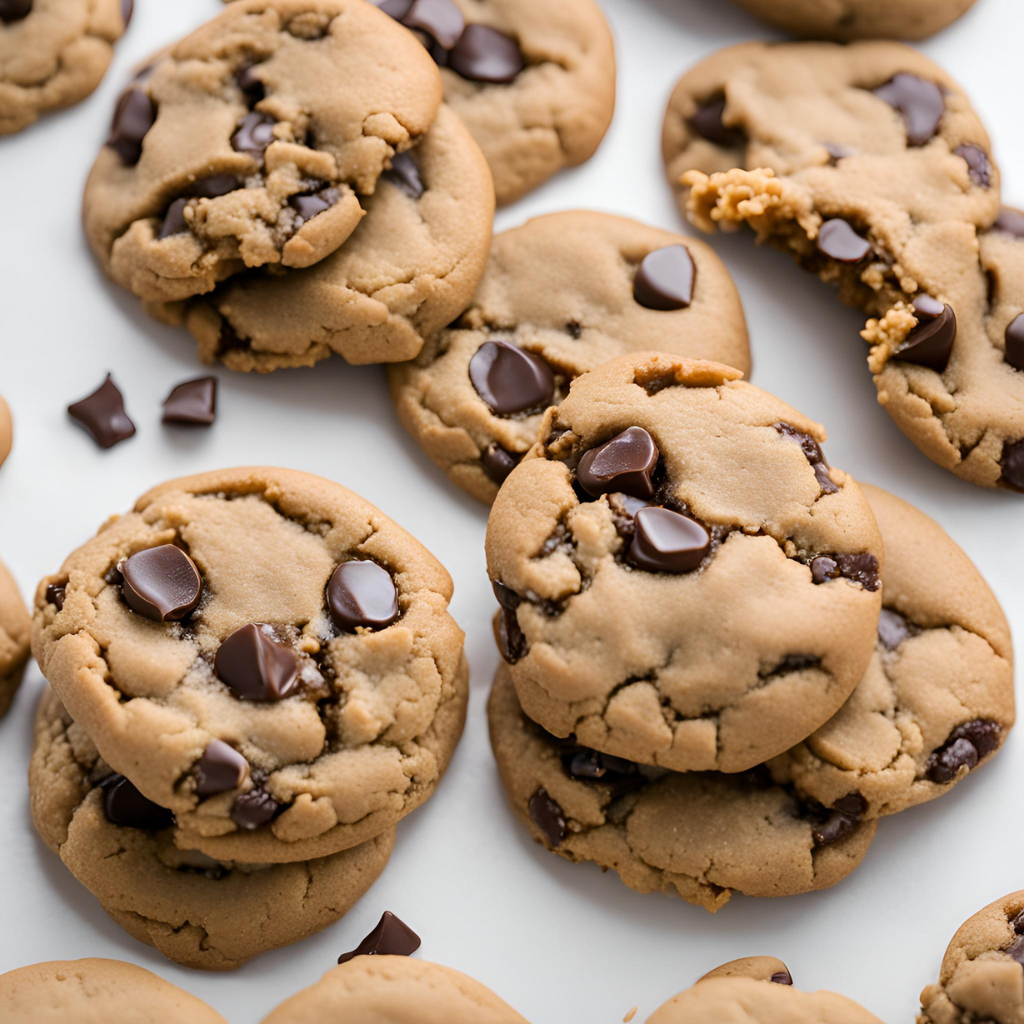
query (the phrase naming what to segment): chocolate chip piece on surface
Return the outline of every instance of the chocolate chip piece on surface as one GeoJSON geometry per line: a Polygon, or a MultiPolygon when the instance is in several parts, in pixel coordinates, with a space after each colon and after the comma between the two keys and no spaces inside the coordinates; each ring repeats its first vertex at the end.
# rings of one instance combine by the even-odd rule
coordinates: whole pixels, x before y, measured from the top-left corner
{"type": "Polygon", "coordinates": [[[392,160],[391,167],[383,173],[383,178],[403,191],[409,198],[416,200],[420,199],[426,190],[417,164],[411,153],[403,152],[396,155],[392,160]]]}
{"type": "Polygon", "coordinates": [[[421,947],[421,939],[413,930],[394,914],[386,911],[376,926],[353,951],[341,954],[338,959],[338,964],[346,963],[359,956],[370,955],[409,956],[421,947]]]}
{"type": "Polygon", "coordinates": [[[1005,344],[1004,361],[1011,366],[1018,370],[1024,370],[1024,314],[1019,314],[1006,328],[1004,336],[1005,344]]]}
{"type": "Polygon", "coordinates": [[[744,133],[738,128],[724,125],[723,119],[726,103],[724,96],[710,101],[698,108],[690,119],[690,123],[700,136],[716,145],[726,148],[737,148],[743,146],[746,141],[744,133]]]}
{"type": "Polygon", "coordinates": [[[550,796],[545,788],[540,787],[531,797],[528,803],[528,810],[530,818],[541,831],[550,845],[556,847],[563,841],[568,833],[567,823],[562,808],[550,796]]]}
{"type": "Polygon", "coordinates": [[[635,426],[627,429],[602,445],[584,453],[577,468],[577,479],[586,492],[596,498],[604,494],[621,493],[643,499],[652,497],[655,490],[652,477],[660,457],[659,449],[648,431],[641,427],[635,426]]]}
{"type": "Polygon", "coordinates": [[[1011,207],[1003,206],[993,225],[993,229],[1005,232],[1019,238],[1024,238],[1024,213],[1011,207]]]}
{"type": "Polygon", "coordinates": [[[255,788],[247,793],[238,795],[232,806],[231,818],[242,830],[253,831],[270,822],[276,815],[281,806],[263,789],[255,788]]]}
{"type": "Polygon", "coordinates": [[[201,797],[212,796],[238,788],[245,781],[249,774],[249,765],[245,758],[230,745],[218,739],[213,739],[207,747],[202,757],[196,764],[196,792],[201,797]]]}
{"type": "Polygon", "coordinates": [[[231,139],[232,148],[238,152],[246,153],[255,159],[262,161],[266,149],[275,141],[274,130],[277,121],[269,115],[259,112],[252,112],[243,118],[231,139]]]}
{"type": "Polygon", "coordinates": [[[197,607],[202,593],[202,578],[194,562],[184,551],[171,543],[137,552],[121,563],[118,568],[122,576],[122,593],[126,602],[134,612],[156,622],[182,621],[197,607]]]}
{"type": "Polygon", "coordinates": [[[214,423],[216,416],[217,379],[213,377],[204,377],[184,382],[175,386],[163,404],[162,422],[166,424],[197,426],[208,426],[214,423]]]}
{"type": "Polygon", "coordinates": [[[397,587],[390,573],[377,563],[367,560],[353,560],[340,564],[332,575],[327,587],[327,600],[332,621],[341,632],[353,633],[358,629],[380,630],[385,628],[398,619],[400,612],[397,587]]]}
{"type": "Polygon", "coordinates": [[[240,699],[259,701],[274,701],[284,699],[291,695],[298,683],[299,659],[293,650],[273,638],[267,625],[249,624],[233,632],[222,643],[215,657],[215,673],[240,699]]]}
{"type": "Polygon", "coordinates": [[[945,110],[945,101],[941,88],[936,84],[909,73],[898,73],[885,84],[873,90],[874,94],[898,111],[905,122],[908,144],[914,147],[922,146],[935,136],[945,110]]]}
{"type": "Polygon", "coordinates": [[[183,197],[177,199],[169,206],[157,236],[159,240],[188,232],[189,228],[184,212],[188,204],[188,199],[183,197]]]}
{"type": "Polygon", "coordinates": [[[505,341],[485,342],[473,356],[469,365],[470,380],[477,393],[497,416],[509,416],[535,409],[543,408],[551,402],[555,388],[554,374],[548,363],[540,356],[505,341]]]}
{"type": "Polygon", "coordinates": [[[510,36],[482,24],[475,23],[467,26],[458,41],[449,51],[447,66],[467,80],[492,84],[509,84],[524,70],[525,60],[518,42],[510,36]]]}
{"type": "Polygon", "coordinates": [[[143,140],[155,122],[157,114],[155,106],[145,90],[139,86],[133,86],[123,93],[116,106],[111,133],[105,145],[116,151],[127,166],[135,166],[141,157],[143,140]]]}
{"type": "Polygon", "coordinates": [[[819,250],[825,255],[840,262],[849,263],[857,263],[866,258],[872,251],[871,243],[865,238],[857,233],[847,221],[839,218],[834,218],[823,223],[819,229],[816,243],[819,250]]]}
{"type": "Polygon", "coordinates": [[[115,773],[101,783],[104,793],[104,811],[109,821],[116,825],[144,830],[156,831],[170,827],[174,822],[173,814],[144,796],[126,777],[115,773]]]}
{"type": "Polygon", "coordinates": [[[341,197],[340,193],[336,188],[330,187],[311,195],[297,195],[289,198],[289,205],[297,213],[299,227],[338,203],[341,197]]]}
{"type": "Polygon", "coordinates": [[[880,614],[878,629],[878,636],[885,648],[890,651],[896,650],[905,639],[914,634],[914,630],[908,620],[901,614],[891,609],[883,608],[880,614]]]}
{"type": "Polygon", "coordinates": [[[108,374],[103,384],[93,393],[82,400],[68,407],[68,414],[85,429],[100,447],[107,449],[135,435],[136,428],[125,412],[122,394],[108,374]]]}
{"type": "Polygon", "coordinates": [[[648,507],[638,511],[634,518],[635,534],[629,553],[629,560],[639,568],[650,572],[685,573],[692,572],[700,566],[711,547],[711,537],[707,530],[695,520],[666,508],[648,507]]]}
{"type": "Polygon", "coordinates": [[[687,308],[692,303],[696,272],[696,267],[689,251],[684,245],[672,245],[649,253],[641,263],[634,280],[634,296],[637,302],[646,308],[659,311],[674,311],[687,308]]]}
{"type": "Polygon", "coordinates": [[[46,602],[54,606],[58,612],[63,610],[66,597],[66,584],[49,584],[46,589],[45,596],[46,602]]]}
{"type": "Polygon", "coordinates": [[[496,443],[491,443],[481,455],[481,465],[487,477],[500,486],[511,473],[519,461],[519,457],[507,451],[496,443]]]}
{"type": "Polygon", "coordinates": [[[1000,482],[1014,489],[1024,491],[1024,440],[1005,443],[1000,463],[1002,473],[1000,482]]]}
{"type": "Polygon", "coordinates": [[[459,8],[450,0],[414,0],[406,13],[399,18],[407,27],[425,32],[441,47],[450,51],[459,40],[465,28],[465,21],[459,8]]]}
{"type": "Polygon", "coordinates": [[[898,351],[894,354],[894,358],[933,369],[941,373],[947,368],[957,333],[956,317],[951,307],[943,304],[927,295],[919,295],[913,300],[914,311],[918,319],[918,324],[910,333],[898,351]]]}
{"type": "Polygon", "coordinates": [[[979,187],[988,188],[991,182],[991,165],[987,153],[979,147],[971,144],[964,144],[954,148],[954,153],[964,159],[968,166],[968,172],[971,182],[979,187]]]}
{"type": "Polygon", "coordinates": [[[818,442],[809,434],[799,431],[788,423],[781,422],[775,425],[776,430],[785,437],[799,444],[814,472],[823,493],[827,494],[838,493],[839,488],[831,479],[829,472],[829,465],[818,442]]]}
{"type": "Polygon", "coordinates": [[[0,21],[8,23],[20,20],[28,16],[31,12],[33,8],[33,0],[0,0],[0,21]]]}

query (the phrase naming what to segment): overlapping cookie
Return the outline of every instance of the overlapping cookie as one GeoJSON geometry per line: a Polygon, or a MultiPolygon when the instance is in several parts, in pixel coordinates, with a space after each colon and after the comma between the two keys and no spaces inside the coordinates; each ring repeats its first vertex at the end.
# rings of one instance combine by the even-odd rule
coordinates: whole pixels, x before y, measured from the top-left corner
{"type": "Polygon", "coordinates": [[[468,308],[453,325],[429,338],[415,361],[388,367],[391,392],[400,419],[419,444],[456,484],[487,503],[536,439],[545,409],[565,396],[574,378],[625,352],[656,349],[682,356],[719,361],[747,373],[751,363],[741,302],[727,270],[710,248],[698,241],[608,214],[578,211],[543,216],[495,237],[486,271],[468,308]]]}
{"type": "Polygon", "coordinates": [[[30,655],[31,620],[17,584],[4,565],[0,561],[0,719],[5,715],[21,683],[25,667],[30,655]]]}

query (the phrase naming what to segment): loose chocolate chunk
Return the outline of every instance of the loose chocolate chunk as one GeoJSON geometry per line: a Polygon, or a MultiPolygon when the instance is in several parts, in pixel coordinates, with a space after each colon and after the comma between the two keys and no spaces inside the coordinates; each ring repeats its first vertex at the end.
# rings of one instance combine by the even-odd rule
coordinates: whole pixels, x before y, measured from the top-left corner
{"type": "Polygon", "coordinates": [[[109,821],[115,825],[143,830],[156,831],[170,827],[175,822],[171,811],[162,807],[145,797],[126,777],[115,773],[101,783],[104,793],[104,810],[109,821]]]}
{"type": "Polygon", "coordinates": [[[458,41],[448,53],[447,66],[467,80],[491,84],[509,84],[525,69],[525,59],[517,41],[510,36],[482,24],[469,24],[465,29],[458,41]]]}
{"type": "Polygon", "coordinates": [[[515,611],[521,603],[521,599],[517,593],[509,587],[497,580],[492,580],[492,590],[500,606],[505,609],[515,611]]]}
{"type": "Polygon", "coordinates": [[[918,323],[895,354],[894,358],[933,369],[940,373],[946,370],[957,334],[957,324],[955,315],[950,305],[944,305],[930,296],[921,294],[915,298],[913,304],[918,323]]]}
{"type": "Polygon", "coordinates": [[[1020,314],[1008,325],[1005,331],[1005,344],[1004,361],[1011,366],[1018,370],[1024,370],[1024,314],[1020,314]]]}
{"type": "Polygon", "coordinates": [[[233,149],[239,152],[245,153],[257,160],[262,160],[266,150],[275,140],[274,127],[277,123],[275,119],[269,115],[259,112],[252,112],[244,117],[240,123],[238,128],[231,138],[231,144],[233,149]]]}
{"type": "Polygon", "coordinates": [[[45,596],[46,602],[54,606],[59,613],[63,609],[66,597],[66,584],[49,584],[46,589],[45,596]]]}
{"type": "Polygon", "coordinates": [[[249,624],[235,631],[223,641],[215,657],[215,673],[239,698],[257,701],[274,701],[284,699],[291,695],[298,683],[299,659],[293,650],[273,638],[268,627],[261,624],[249,624]]]}
{"type": "Polygon", "coordinates": [[[898,73],[888,82],[874,90],[874,94],[898,111],[904,120],[909,145],[915,147],[923,146],[936,134],[945,109],[945,101],[941,88],[936,84],[909,73],[898,73]]]}
{"type": "Polygon", "coordinates": [[[120,98],[116,107],[111,132],[106,145],[116,151],[127,166],[135,166],[141,157],[143,140],[156,119],[156,107],[144,89],[137,85],[125,91],[120,98]]]}
{"type": "Polygon", "coordinates": [[[674,311],[688,308],[692,301],[696,274],[696,268],[688,249],[682,245],[673,245],[652,252],[644,258],[634,278],[634,298],[643,307],[659,311],[674,311]]]}
{"type": "Polygon", "coordinates": [[[33,6],[33,0],[0,0],[0,18],[3,22],[8,23],[20,20],[26,17],[31,13],[33,6]]]}
{"type": "Polygon", "coordinates": [[[836,218],[824,222],[820,227],[816,242],[818,249],[825,255],[840,262],[849,263],[857,263],[866,258],[872,251],[871,243],[855,231],[847,221],[836,218]]]}
{"type": "Polygon", "coordinates": [[[469,367],[470,380],[477,393],[496,415],[505,417],[547,406],[554,396],[555,383],[553,371],[546,361],[537,355],[504,341],[485,342],[472,358],[469,367]]]}
{"type": "Polygon", "coordinates": [[[635,534],[629,553],[629,560],[639,568],[650,572],[688,573],[698,568],[712,546],[710,534],[699,522],[681,514],[662,507],[648,507],[638,511],[634,518],[635,534]]]}
{"type": "Polygon", "coordinates": [[[511,665],[516,663],[526,654],[526,639],[519,626],[515,611],[505,608],[499,614],[497,624],[497,638],[500,652],[504,660],[511,665]]]}
{"type": "Polygon", "coordinates": [[[1011,207],[1003,206],[992,228],[1008,233],[1018,238],[1024,238],[1024,213],[1011,207]]]}
{"type": "Polygon", "coordinates": [[[999,481],[1016,490],[1024,491],[1024,440],[1013,442],[1005,442],[1000,464],[1002,473],[999,481]]]}
{"type": "Polygon", "coordinates": [[[500,486],[506,480],[518,463],[519,457],[510,453],[494,442],[485,449],[481,456],[481,465],[487,477],[500,486]]]}
{"type": "Polygon", "coordinates": [[[421,946],[421,938],[400,919],[392,913],[386,911],[376,926],[353,951],[341,954],[338,959],[338,964],[346,963],[359,956],[372,955],[409,956],[421,946]]]}
{"type": "Polygon", "coordinates": [[[901,614],[891,609],[883,608],[880,614],[877,632],[879,638],[888,651],[895,651],[905,639],[914,634],[914,629],[908,620],[901,614]]]}
{"type": "Polygon", "coordinates": [[[127,28],[132,18],[134,10],[134,0],[121,0],[121,7],[122,17],[125,28],[127,28]]]}
{"type": "Polygon", "coordinates": [[[699,108],[690,119],[690,123],[700,136],[716,145],[726,148],[739,148],[746,144],[745,134],[738,128],[725,125],[723,119],[726,103],[725,97],[719,97],[711,100],[699,108]]]}
{"type": "Polygon", "coordinates": [[[413,0],[371,0],[385,13],[397,20],[402,20],[413,5],[413,0]]]}
{"type": "Polygon", "coordinates": [[[330,187],[311,195],[300,195],[292,196],[289,200],[289,204],[298,216],[297,228],[305,223],[338,203],[341,197],[340,193],[336,188],[330,187]]]}
{"type": "Polygon", "coordinates": [[[395,155],[390,168],[383,174],[383,178],[406,193],[409,198],[416,200],[420,199],[426,190],[417,164],[411,153],[404,152],[395,155]]]}
{"type": "Polygon", "coordinates": [[[400,614],[397,587],[390,573],[377,563],[367,560],[354,560],[340,564],[332,575],[327,587],[327,600],[332,621],[341,632],[354,633],[358,629],[381,630],[397,620],[400,614]]]}
{"type": "Polygon", "coordinates": [[[954,148],[954,154],[964,159],[968,166],[969,177],[973,184],[985,188],[989,187],[991,180],[991,167],[989,159],[985,151],[976,145],[964,144],[954,148]]]}
{"type": "Polygon", "coordinates": [[[184,551],[171,543],[138,552],[121,563],[118,568],[122,575],[122,593],[126,602],[133,611],[155,622],[182,621],[196,608],[202,594],[202,578],[194,562],[184,551]]]}
{"type": "Polygon", "coordinates": [[[459,40],[465,28],[465,21],[459,8],[450,0],[414,0],[406,13],[400,17],[401,22],[408,27],[426,32],[438,45],[447,50],[451,50],[459,40]]]}
{"type": "Polygon", "coordinates": [[[775,424],[775,429],[786,438],[799,444],[807,460],[810,464],[814,472],[822,493],[827,494],[837,493],[840,489],[831,479],[829,473],[829,465],[818,442],[810,435],[800,431],[788,423],[782,422],[775,424]]]}
{"type": "Polygon", "coordinates": [[[272,821],[281,806],[262,788],[255,788],[247,793],[239,795],[234,801],[230,814],[233,821],[243,830],[252,831],[272,821]]]}
{"type": "Polygon", "coordinates": [[[265,94],[265,88],[257,70],[258,64],[245,64],[236,75],[236,81],[239,87],[245,94],[250,103],[254,103],[264,98],[265,94]]]}
{"type": "Polygon", "coordinates": [[[550,796],[544,787],[540,787],[531,797],[528,803],[528,811],[531,819],[544,835],[550,846],[557,847],[569,833],[563,810],[550,796]]]}
{"type": "Polygon", "coordinates": [[[235,789],[244,783],[249,774],[249,765],[245,758],[228,744],[220,740],[214,739],[209,744],[201,759],[196,764],[196,793],[201,797],[207,797],[235,789]]]}
{"type": "Polygon", "coordinates": [[[774,973],[770,978],[770,982],[788,986],[793,986],[793,979],[788,969],[783,971],[774,973]]]}
{"type": "Polygon", "coordinates": [[[812,830],[812,837],[815,843],[820,846],[826,846],[838,841],[852,832],[859,823],[857,818],[840,810],[834,810],[823,824],[812,830]]]}
{"type": "Polygon", "coordinates": [[[125,412],[122,394],[108,374],[101,387],[84,399],[68,407],[68,414],[86,430],[100,447],[107,449],[135,435],[136,428],[125,412]]]}
{"type": "Polygon", "coordinates": [[[177,199],[169,206],[157,236],[159,240],[188,232],[190,228],[185,216],[185,211],[189,200],[183,197],[177,199]]]}
{"type": "Polygon", "coordinates": [[[596,498],[604,494],[621,493],[643,499],[651,498],[655,491],[652,477],[660,457],[659,449],[648,431],[641,427],[635,426],[627,429],[607,442],[586,452],[580,460],[577,470],[577,479],[586,492],[596,498]]]}
{"type": "Polygon", "coordinates": [[[216,413],[217,379],[213,377],[203,377],[181,383],[175,386],[163,404],[162,423],[195,426],[208,426],[214,424],[216,413]]]}

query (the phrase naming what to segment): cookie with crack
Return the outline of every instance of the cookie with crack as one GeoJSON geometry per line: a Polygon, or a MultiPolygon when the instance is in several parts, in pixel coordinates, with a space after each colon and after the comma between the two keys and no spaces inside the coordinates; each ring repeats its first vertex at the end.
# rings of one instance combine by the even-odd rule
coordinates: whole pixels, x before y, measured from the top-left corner
{"type": "Polygon", "coordinates": [[[882,575],[882,607],[875,654],[863,679],[841,711],[800,745],[771,762],[775,779],[792,784],[803,794],[829,807],[844,808],[858,818],[892,814],[940,796],[999,751],[1015,721],[1013,654],[1009,626],[998,601],[974,565],[938,524],[909,504],[880,489],[861,484],[879,525],[887,554],[882,575]]]}
{"type": "Polygon", "coordinates": [[[264,372],[286,367],[309,366],[334,353],[355,364],[404,361],[416,357],[426,338],[452,322],[466,306],[484,270],[492,233],[494,195],[487,163],[461,121],[448,107],[442,107],[430,131],[412,151],[400,155],[379,181],[375,194],[365,202],[367,217],[342,249],[304,271],[258,272],[222,283],[212,294],[177,304],[148,304],[150,313],[171,324],[185,324],[197,341],[203,362],[221,361],[231,369],[264,372]]]}
{"type": "Polygon", "coordinates": [[[976,1021],[990,1021],[994,1024],[1018,1024],[1024,1017],[1024,892],[1016,892],[994,902],[969,919],[957,932],[948,946],[942,962],[939,982],[924,989],[921,995],[922,1012],[917,1018],[917,1024],[971,1024],[976,1021]]]}
{"type": "Polygon", "coordinates": [[[13,429],[12,420],[9,408],[2,396],[0,396],[0,465],[1,467],[11,451],[13,435],[13,429]]]}
{"type": "Polygon", "coordinates": [[[38,662],[72,716],[88,731],[105,762],[176,818],[174,840],[179,847],[249,864],[303,861],[350,849],[384,832],[431,796],[462,732],[469,683],[461,632],[447,610],[453,587],[446,571],[417,541],[370,504],[336,483],[295,471],[257,468],[218,471],[168,482],[143,496],[130,514],[112,520],[38,588],[33,642],[38,662]]]}
{"type": "Polygon", "coordinates": [[[132,17],[134,0],[0,0],[0,136],[15,133],[35,122],[41,114],[71,106],[90,95],[99,84],[112,60],[114,44],[122,37],[132,17]]]}
{"type": "Polygon", "coordinates": [[[17,584],[4,565],[0,561],[0,719],[5,715],[21,683],[25,667],[30,655],[31,619],[17,584]]]}
{"type": "Polygon", "coordinates": [[[839,710],[869,665],[881,602],[882,543],[872,513],[853,479],[828,465],[822,452],[823,429],[774,397],[738,379],[735,369],[657,353],[643,353],[619,358],[577,379],[567,399],[546,413],[538,443],[502,486],[491,512],[486,541],[488,569],[499,603],[501,644],[525,712],[551,732],[610,754],[675,770],[746,771],[799,742],[839,710]]]}
{"type": "Polygon", "coordinates": [[[111,773],[83,728],[71,719],[52,690],[46,690],[38,710],[29,779],[31,808],[38,833],[81,883],[95,895],[108,914],[129,933],[181,965],[208,970],[232,970],[263,952],[302,940],[339,920],[362,897],[387,864],[394,841],[394,828],[352,849],[306,862],[282,864],[224,863],[194,852],[183,852],[174,846],[171,814],[147,800],[122,776],[111,773]]]}
{"type": "Polygon", "coordinates": [[[283,1002],[264,1018],[263,1024],[317,1024],[325,1020],[349,1020],[369,1024],[446,1024],[456,1021],[471,1021],[475,1024],[526,1024],[525,1020],[494,993],[475,980],[450,968],[404,956],[375,955],[358,957],[331,970],[316,983],[283,1002]]]}
{"type": "Polygon", "coordinates": [[[844,879],[861,863],[875,834],[877,823],[834,824],[828,812],[797,799],[792,790],[773,783],[766,770],[730,775],[714,772],[675,772],[647,768],[552,736],[525,716],[517,698],[508,667],[499,665],[488,707],[492,745],[507,794],[517,817],[527,825],[536,841],[573,863],[588,861],[616,872],[628,887],[642,893],[659,891],[678,896],[713,913],[726,904],[734,891],[757,897],[780,897],[828,888],[844,879]]]}
{"type": "Polygon", "coordinates": [[[401,421],[420,445],[457,485],[484,502],[492,502],[501,483],[535,441],[545,408],[563,398],[575,377],[629,351],[656,349],[688,357],[710,359],[749,373],[750,361],[746,324],[740,300],[728,271],[710,248],[694,240],[623,218],[595,212],[576,211],[542,216],[495,238],[487,269],[470,306],[452,326],[428,339],[416,361],[389,366],[390,391],[401,421]]]}
{"type": "Polygon", "coordinates": [[[130,85],[117,104],[110,137],[95,163],[86,186],[83,210],[87,236],[104,269],[118,283],[148,301],[173,301],[210,292],[219,281],[243,270],[264,266],[309,267],[342,246],[364,216],[363,204],[394,158],[422,137],[435,119],[441,99],[440,75],[420,46],[363,0],[241,0],[157,57],[130,85]]]}
{"type": "Polygon", "coordinates": [[[72,1020],[79,1024],[109,1024],[128,1020],[136,1024],[227,1024],[223,1017],[202,1001],[145,969],[129,963],[105,959],[82,959],[40,963],[16,969],[0,975],[0,1017],[8,1024],[60,1024],[72,1020]]]}

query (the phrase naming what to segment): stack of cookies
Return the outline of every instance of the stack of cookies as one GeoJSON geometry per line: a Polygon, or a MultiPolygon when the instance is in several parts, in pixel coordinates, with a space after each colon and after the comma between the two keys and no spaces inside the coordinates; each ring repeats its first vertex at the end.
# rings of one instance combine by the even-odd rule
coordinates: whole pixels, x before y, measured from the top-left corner
{"type": "Polygon", "coordinates": [[[447,610],[453,587],[446,571],[421,545],[368,503],[337,484],[292,471],[257,469],[217,472],[170,482],[146,494],[129,514],[112,520],[37,589],[32,651],[52,687],[39,707],[30,781],[32,814],[42,838],[121,926],[180,964],[230,970],[263,951],[299,940],[338,920],[369,887],[388,862],[397,823],[431,796],[450,759],[464,724],[469,681],[461,632],[447,610]]]}

